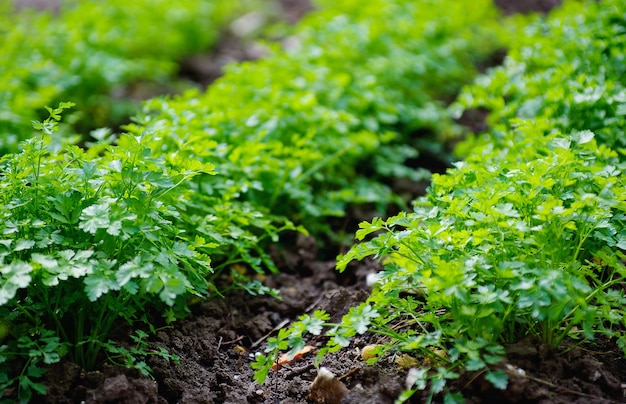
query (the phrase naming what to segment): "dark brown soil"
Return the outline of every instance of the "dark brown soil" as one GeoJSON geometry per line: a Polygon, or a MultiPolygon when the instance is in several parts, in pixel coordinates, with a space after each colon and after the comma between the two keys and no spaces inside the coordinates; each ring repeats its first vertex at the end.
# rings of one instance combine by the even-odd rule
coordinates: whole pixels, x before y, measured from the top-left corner
{"type": "MultiPolygon", "coordinates": [[[[263,350],[268,337],[300,315],[319,309],[327,310],[336,322],[351,306],[366,299],[369,292],[365,282],[366,275],[380,270],[379,263],[368,261],[352,264],[344,274],[334,271],[334,261],[319,260],[339,252],[340,246],[318,253],[316,240],[302,236],[295,236],[274,250],[282,273],[264,278],[264,284],[279,289],[283,300],[237,292],[195,305],[189,317],[159,331],[150,342],[152,348],[163,347],[180,358],[180,363],[169,363],[158,357],[147,359],[154,372],[154,380],[123,368],[107,366],[96,372],[86,372],[71,363],[64,362],[53,366],[47,374],[48,395],[41,400],[59,403],[299,403],[314,402],[309,390],[319,371],[314,364],[314,353],[310,353],[270,374],[264,386],[255,384],[250,366],[255,353],[263,350]]],[[[509,374],[510,384],[505,391],[496,390],[478,374],[468,373],[462,375],[454,387],[465,395],[468,403],[602,403],[625,402],[626,361],[622,352],[611,341],[597,341],[593,344],[555,352],[530,339],[507,347],[507,361],[500,366],[509,374]]],[[[361,358],[360,349],[367,345],[380,342],[372,335],[354,339],[350,348],[326,357],[321,365],[337,376],[334,384],[345,386],[343,403],[393,403],[405,387],[407,371],[399,367],[391,356],[382,358],[375,366],[366,365],[361,358]]],[[[258,58],[252,46],[230,35],[213,54],[188,59],[183,65],[183,74],[203,84],[213,81],[226,61],[258,58]]],[[[508,12],[535,10],[544,11],[558,2],[548,0],[497,0],[498,4],[508,12]]],[[[307,0],[281,0],[285,19],[292,23],[311,7],[307,0]]],[[[318,348],[324,343],[323,339],[311,339],[308,343],[318,348]]],[[[416,395],[411,402],[420,402],[425,398],[416,395]]],[[[484,116],[479,114],[474,124],[479,125],[484,116]]],[[[339,401],[317,399],[330,404],[339,401]]]]}
{"type": "MultiPolygon", "coordinates": [[[[320,309],[328,311],[335,322],[352,306],[366,299],[369,293],[365,281],[366,275],[382,269],[376,262],[367,261],[351,265],[343,275],[334,271],[334,261],[322,262],[311,259],[316,253],[315,240],[299,235],[283,261],[282,273],[265,279],[266,284],[279,289],[283,299],[250,296],[242,292],[231,293],[224,299],[215,299],[197,304],[188,318],[158,332],[151,342],[151,348],[165,347],[180,358],[180,364],[169,363],[159,358],[148,359],[148,363],[153,369],[155,381],[122,368],[107,366],[101,371],[86,373],[71,363],[57,364],[48,374],[48,389],[47,402],[70,403],[304,403],[315,403],[309,396],[311,386],[318,373],[312,352],[270,374],[264,386],[253,383],[250,365],[255,353],[263,350],[267,337],[274,334],[277,328],[305,313],[320,309]]],[[[569,350],[553,351],[531,339],[507,347],[507,360],[500,366],[509,374],[510,384],[505,391],[496,390],[477,373],[464,373],[454,387],[462,391],[468,403],[498,402],[537,403],[606,403],[625,402],[626,361],[621,351],[609,341],[602,341],[569,350]]],[[[392,356],[383,357],[375,366],[366,365],[361,358],[361,349],[367,345],[383,342],[373,335],[355,338],[350,348],[326,357],[321,365],[336,375],[348,390],[341,403],[370,403],[391,404],[404,388],[408,371],[399,367],[392,356]]],[[[317,347],[323,344],[323,339],[311,338],[308,343],[317,347]]],[[[411,402],[420,402],[424,397],[416,395],[411,402]]]]}

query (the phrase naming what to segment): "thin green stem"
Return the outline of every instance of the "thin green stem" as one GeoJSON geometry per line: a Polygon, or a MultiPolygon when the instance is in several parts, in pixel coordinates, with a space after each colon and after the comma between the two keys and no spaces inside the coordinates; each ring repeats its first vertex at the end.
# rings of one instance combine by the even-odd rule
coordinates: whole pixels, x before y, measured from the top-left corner
{"type": "Polygon", "coordinates": [[[55,290],[55,300],[54,304],[50,304],[48,297],[48,293],[44,292],[42,294],[44,298],[45,304],[46,309],[48,313],[48,318],[53,319],[56,328],[57,334],[61,336],[64,341],[70,342],[69,338],[64,326],[62,325],[61,320],[58,314],[58,309],[60,305],[61,298],[63,294],[63,290],[58,286],[55,290]]]}
{"type": "Polygon", "coordinates": [[[86,367],[85,358],[83,344],[84,329],[85,321],[85,313],[83,308],[79,308],[75,315],[76,320],[74,340],[74,360],[79,364],[84,367],[90,369],[86,367]]]}
{"type": "Polygon", "coordinates": [[[34,212],[38,212],[39,208],[39,181],[41,170],[41,166],[43,151],[43,134],[39,142],[39,150],[37,151],[37,155],[36,164],[34,168],[34,172],[35,176],[34,181],[33,185],[35,194],[34,199],[34,212]]]}

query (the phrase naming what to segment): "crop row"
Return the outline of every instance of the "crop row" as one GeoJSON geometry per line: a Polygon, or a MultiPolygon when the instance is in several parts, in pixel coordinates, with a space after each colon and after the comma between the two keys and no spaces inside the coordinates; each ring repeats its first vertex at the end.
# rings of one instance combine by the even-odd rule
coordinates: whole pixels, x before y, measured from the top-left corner
{"type": "MultiPolygon", "coordinates": [[[[370,1],[319,1],[320,10],[300,24],[294,49],[273,49],[273,55],[261,61],[231,66],[223,77],[204,94],[194,91],[175,98],[151,100],[122,135],[83,148],[58,142],[61,118],[74,104],[66,101],[47,108],[48,118],[33,121],[37,133],[20,144],[19,150],[0,159],[0,235],[0,389],[23,401],[46,391],[39,380],[46,366],[66,356],[87,369],[95,368],[106,358],[148,372],[141,350],[128,351],[108,339],[118,331],[141,327],[151,329],[185,315],[189,301],[224,294],[229,287],[243,288],[252,293],[276,293],[247,275],[277,269],[264,249],[285,230],[327,233],[326,218],[342,215],[348,203],[374,203],[382,209],[389,203],[402,203],[384,183],[400,176],[423,180],[429,173],[407,169],[404,161],[417,156],[419,148],[456,133],[440,99],[448,98],[475,74],[475,66],[500,46],[496,11],[489,1],[370,1]]],[[[171,72],[171,59],[193,49],[181,47],[199,26],[186,26],[163,39],[174,42],[170,46],[146,46],[154,41],[156,24],[135,26],[131,21],[103,18],[85,25],[78,38],[56,40],[49,30],[62,30],[51,16],[33,14],[10,35],[25,35],[36,28],[43,30],[41,50],[27,56],[49,61],[42,65],[26,60],[20,66],[42,67],[33,73],[26,68],[17,71],[11,83],[29,83],[28,78],[50,80],[49,85],[36,85],[32,101],[26,88],[17,86],[3,99],[9,111],[24,111],[11,117],[1,129],[7,142],[23,136],[22,120],[32,116],[33,103],[50,102],[75,92],[78,101],[90,104],[90,94],[106,94],[123,69],[130,77],[171,72]],[[61,66],[73,66],[78,69],[67,87],[57,74],[61,66]],[[121,28],[126,22],[138,31],[130,42],[121,41],[121,28]],[[141,63],[128,62],[117,51],[143,57],[141,63]],[[101,44],[92,48],[77,46],[86,43],[101,44]],[[115,63],[102,66],[103,58],[115,63]],[[48,60],[64,60],[57,66],[48,60]]],[[[201,2],[192,2],[179,13],[160,10],[153,18],[171,18],[204,9],[201,2]]],[[[132,337],[141,344],[145,335],[139,332],[132,337]]],[[[15,56],[25,57],[12,41],[15,56]]]]}
{"type": "MultiPolygon", "coordinates": [[[[44,105],[56,105],[61,101],[70,99],[80,105],[80,111],[70,118],[75,128],[94,129],[104,125],[120,124],[136,107],[132,102],[116,94],[127,88],[138,85],[166,86],[175,87],[172,80],[181,58],[207,49],[216,42],[223,27],[239,13],[253,7],[250,1],[227,1],[189,0],[178,2],[174,5],[165,1],[108,1],[104,6],[100,1],[64,2],[57,12],[26,9],[15,11],[15,1],[0,1],[0,59],[4,61],[0,67],[0,109],[1,153],[18,151],[19,142],[33,135],[30,120],[46,118],[39,113],[44,105]]],[[[71,129],[63,132],[71,135],[71,129]]]]}
{"type": "Polygon", "coordinates": [[[388,342],[376,348],[376,356],[399,351],[413,355],[415,366],[410,372],[413,383],[398,400],[402,402],[418,392],[427,401],[443,396],[446,403],[464,400],[453,382],[467,371],[492,383],[497,388],[505,390],[510,377],[519,377],[520,371],[512,363],[504,367],[507,345],[530,337],[555,349],[605,338],[626,351],[624,279],[626,275],[626,185],[622,174],[626,167],[624,147],[624,42],[626,28],[622,1],[570,1],[547,18],[536,21],[514,43],[502,67],[492,68],[464,90],[449,112],[459,114],[465,108],[485,108],[489,113],[489,131],[469,139],[458,150],[466,157],[443,175],[434,175],[426,196],[415,200],[413,212],[362,223],[356,237],[362,241],[339,259],[338,269],[342,271],[351,260],[374,256],[385,264],[368,301],[350,310],[339,324],[326,324],[329,317],[324,311],[305,316],[270,340],[268,351],[256,359],[257,380],[263,380],[279,349],[300,350],[308,333],[330,337],[319,357],[348,346],[353,336],[370,332],[385,336],[388,342]]]}
{"type": "Polygon", "coordinates": [[[214,163],[222,175],[211,178],[204,186],[206,193],[220,199],[245,201],[306,226],[309,231],[324,231],[324,223],[319,217],[342,216],[348,203],[374,203],[381,210],[392,201],[400,203],[385,184],[395,177],[407,177],[417,181],[429,177],[428,172],[406,168],[405,162],[418,156],[420,149],[435,148],[457,133],[441,100],[450,97],[474,75],[476,65],[488,57],[499,45],[496,11],[489,1],[463,11],[464,3],[416,2],[396,1],[363,5],[346,0],[339,2],[319,2],[322,9],[302,23],[294,50],[276,50],[274,55],[261,61],[230,66],[225,75],[201,95],[194,91],[173,100],[156,99],[146,104],[146,115],[136,117],[137,124],[126,127],[132,134],[151,133],[158,138],[158,153],[176,153],[190,159],[214,163]]]}

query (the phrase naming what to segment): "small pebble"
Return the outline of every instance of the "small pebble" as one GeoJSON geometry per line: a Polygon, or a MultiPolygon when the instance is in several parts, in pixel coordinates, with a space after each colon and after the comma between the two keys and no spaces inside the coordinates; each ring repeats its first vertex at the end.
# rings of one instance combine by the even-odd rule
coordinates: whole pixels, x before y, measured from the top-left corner
{"type": "Polygon", "coordinates": [[[309,396],[316,404],[340,404],[345,396],[348,394],[348,389],[341,381],[337,379],[333,373],[326,368],[322,367],[318,371],[318,375],[311,384],[309,396]]]}

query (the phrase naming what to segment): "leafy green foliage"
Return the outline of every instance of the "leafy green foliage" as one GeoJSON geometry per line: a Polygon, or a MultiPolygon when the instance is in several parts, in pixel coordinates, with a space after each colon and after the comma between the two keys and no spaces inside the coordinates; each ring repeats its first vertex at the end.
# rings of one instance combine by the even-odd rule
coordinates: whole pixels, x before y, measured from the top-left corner
{"type": "MultiPolygon", "coordinates": [[[[185,313],[188,300],[226,293],[216,286],[218,276],[229,272],[233,286],[254,293],[276,293],[246,275],[276,269],[264,247],[286,230],[321,232],[328,229],[323,218],[342,215],[348,203],[372,203],[382,212],[389,202],[403,203],[385,184],[396,178],[425,179],[428,173],[406,169],[405,162],[418,156],[421,149],[457,134],[443,102],[475,74],[475,65],[501,45],[492,2],[374,0],[366,3],[344,0],[331,2],[300,25],[293,49],[279,50],[263,61],[230,66],[226,75],[203,95],[194,90],[174,99],[152,100],[118,140],[106,130],[95,131],[88,150],[56,141],[61,113],[71,104],[48,109],[49,118],[33,124],[42,134],[25,141],[20,152],[0,159],[0,216],[0,308],[8,334],[0,339],[0,387],[17,386],[20,400],[42,392],[40,365],[57,361],[65,353],[89,369],[105,358],[149,373],[144,357],[151,354],[174,360],[166,351],[149,351],[144,332],[133,335],[134,346],[117,346],[108,339],[119,323],[152,325],[156,311],[169,323],[185,313]]],[[[328,324],[329,316],[321,311],[301,318],[288,330],[281,330],[255,362],[255,380],[262,383],[281,350],[299,351],[307,333],[331,338],[321,355],[348,346],[352,337],[372,330],[392,339],[380,352],[394,349],[421,354],[433,363],[418,374],[413,388],[459,400],[447,382],[459,377],[459,367],[482,372],[498,389],[506,386],[506,375],[494,368],[504,354],[501,343],[515,338],[520,331],[537,334],[553,345],[578,331],[588,338],[598,331],[613,335],[621,320],[623,295],[612,287],[624,276],[620,256],[610,247],[623,246],[623,189],[619,159],[607,148],[597,148],[590,132],[554,137],[536,160],[537,129],[522,128],[509,149],[485,149],[480,157],[436,179],[428,197],[419,202],[415,212],[363,225],[357,236],[367,241],[353,248],[339,264],[372,255],[386,260],[385,274],[369,301],[350,310],[340,324],[328,324]],[[395,321],[411,325],[398,328],[395,321]]],[[[162,1],[136,11],[150,19],[150,25],[128,23],[114,6],[103,15],[94,1],[66,8],[59,17],[31,13],[15,35],[29,35],[28,27],[54,27],[66,17],[75,24],[84,13],[89,36],[63,29],[64,40],[43,34],[41,51],[32,53],[45,68],[29,75],[33,99],[0,97],[8,106],[6,148],[22,136],[14,124],[38,105],[72,92],[89,105],[91,94],[107,94],[114,86],[141,78],[157,79],[171,73],[172,60],[203,45],[190,41],[206,23],[188,24],[203,2],[181,2],[182,12],[162,1]],[[184,27],[162,47],[144,46],[144,31],[152,42],[159,22],[153,11],[170,26],[184,27]],[[114,46],[123,31],[111,30],[107,17],[136,34],[137,40],[114,46]],[[71,80],[51,60],[56,59],[78,70],[71,80]],[[89,60],[66,63],[76,49],[89,60]],[[125,59],[129,53],[138,58],[136,64],[125,59]]]]}
{"type": "MultiPolygon", "coordinates": [[[[621,255],[615,247],[624,242],[624,185],[621,175],[623,167],[616,153],[596,144],[592,132],[577,132],[567,137],[557,134],[544,138],[542,129],[520,124],[514,140],[505,148],[486,148],[444,175],[435,177],[427,197],[416,202],[415,212],[364,224],[357,236],[362,239],[375,231],[384,230],[382,234],[354,247],[339,263],[340,270],[351,260],[373,255],[385,258],[386,270],[371,300],[393,311],[406,310],[406,303],[398,303],[401,291],[422,296],[419,322],[430,323],[458,346],[459,337],[498,343],[513,342],[527,335],[535,335],[554,347],[564,339],[577,334],[590,340],[598,331],[623,340],[620,333],[623,293],[616,286],[624,280],[624,265],[618,262],[621,255]],[[445,313],[436,319],[429,318],[437,310],[445,313]],[[607,268],[598,262],[613,262],[607,268]]],[[[473,360],[464,364],[473,370],[486,364],[473,360]]]]}
{"type": "Polygon", "coordinates": [[[65,351],[66,347],[60,341],[59,337],[49,330],[40,330],[32,335],[24,335],[8,344],[0,346],[0,392],[14,385],[18,386],[17,396],[21,402],[29,402],[35,392],[40,395],[45,394],[45,386],[37,381],[44,373],[46,369],[40,365],[52,364],[58,362],[61,356],[65,351]],[[12,374],[6,370],[9,364],[8,360],[17,359],[15,358],[25,359],[23,366],[19,373],[12,374]]]}
{"type": "Polygon", "coordinates": [[[157,356],[168,361],[173,361],[179,364],[179,356],[170,354],[164,347],[159,347],[155,350],[150,350],[146,340],[149,335],[141,330],[137,330],[131,337],[135,345],[128,348],[119,346],[110,340],[102,345],[107,351],[108,358],[111,362],[129,368],[138,370],[144,376],[152,376],[152,368],[143,360],[147,356],[157,356]]]}
{"type": "MultiPolygon", "coordinates": [[[[252,7],[252,2],[245,0],[187,0],[174,3],[163,1],[126,2],[118,0],[104,2],[91,0],[75,2],[63,1],[58,13],[30,10],[14,11],[14,1],[1,0],[0,8],[0,58],[4,61],[0,67],[0,152],[16,151],[19,141],[31,136],[30,120],[39,118],[37,112],[44,105],[53,105],[64,99],[71,99],[81,104],[81,111],[70,118],[73,124],[82,129],[92,129],[107,125],[117,125],[126,120],[129,114],[137,109],[136,101],[126,100],[115,94],[130,86],[148,82],[165,84],[176,72],[179,59],[187,55],[207,49],[217,40],[220,30],[235,14],[252,7]]],[[[63,134],[66,138],[72,131],[66,130],[63,134]]]]}
{"type": "Polygon", "coordinates": [[[383,261],[386,266],[369,300],[347,314],[339,325],[329,325],[329,342],[321,354],[347,346],[351,336],[362,330],[365,322],[369,331],[390,337],[386,349],[406,351],[431,360],[431,365],[415,369],[414,386],[397,399],[400,403],[409,399],[417,390],[428,390],[428,400],[442,393],[446,402],[457,402],[461,397],[445,387],[458,376],[457,369],[482,373],[485,379],[501,390],[507,387],[507,374],[495,367],[504,356],[503,345],[532,334],[555,348],[567,338],[582,342],[604,333],[624,349],[624,258],[625,240],[624,145],[622,133],[623,19],[621,3],[611,1],[600,4],[593,2],[568,2],[562,9],[528,27],[525,35],[519,36],[504,65],[492,69],[464,91],[451,110],[458,113],[467,108],[486,108],[489,112],[490,132],[463,145],[460,153],[468,158],[444,175],[435,175],[427,196],[415,202],[414,212],[362,224],[356,238],[364,240],[339,259],[338,268],[342,271],[351,260],[372,256],[383,261]],[[381,315],[372,318],[353,316],[354,312],[371,308],[381,315]]]}
{"type": "MultiPolygon", "coordinates": [[[[60,115],[70,104],[48,109],[49,118],[32,123],[41,134],[23,141],[20,152],[1,158],[0,233],[0,305],[8,333],[2,339],[3,383],[18,385],[20,400],[41,386],[29,383],[36,378],[38,355],[21,371],[11,366],[30,354],[15,342],[27,336],[40,346],[50,334],[58,343],[50,348],[54,361],[67,351],[71,359],[89,369],[107,357],[146,371],[140,358],[146,346],[141,335],[135,348],[120,348],[106,342],[118,325],[153,322],[152,312],[160,312],[168,322],[184,314],[188,300],[227,292],[214,286],[218,276],[230,272],[233,287],[256,293],[276,293],[246,276],[248,271],[276,270],[264,247],[284,230],[307,231],[292,224],[293,220],[314,230],[325,229],[320,217],[341,215],[347,203],[375,202],[381,210],[396,197],[379,180],[395,176],[426,177],[403,168],[404,160],[416,157],[417,141],[404,146],[414,131],[450,126],[436,97],[448,94],[471,76],[474,62],[485,56],[497,43],[492,27],[468,28],[470,22],[494,16],[492,7],[477,7],[450,20],[442,18],[434,30],[426,19],[438,14],[427,0],[419,9],[411,1],[379,2],[356,17],[345,15],[340,5],[329,7],[302,25],[299,35],[301,50],[281,51],[262,62],[231,67],[229,73],[203,97],[193,92],[177,99],[152,101],[143,115],[118,138],[105,129],[91,134],[98,143],[86,143],[87,150],[71,145],[72,139],[58,140],[60,115]],[[382,149],[375,168],[359,168],[382,149]],[[458,42],[443,44],[450,33],[460,34],[458,42]],[[478,53],[477,38],[484,42],[478,53]]],[[[42,13],[10,14],[7,4],[2,19],[16,18],[15,29],[1,32],[15,66],[32,66],[33,70],[1,70],[5,92],[0,98],[8,117],[1,126],[6,149],[12,149],[25,132],[20,127],[24,117],[33,118],[33,107],[73,94],[90,112],[92,99],[97,107],[108,108],[100,96],[116,86],[138,79],[157,79],[171,73],[172,60],[208,44],[194,42],[209,15],[221,15],[222,3],[185,2],[172,6],[163,2],[146,5],[108,4],[104,13],[99,2],[85,2],[63,8],[58,16],[42,13]],[[144,41],[165,35],[166,46],[146,46],[144,41]],[[30,54],[23,53],[17,44],[32,43],[30,54]],[[136,24],[134,10],[143,17],[136,24]],[[128,42],[124,32],[135,32],[128,42]],[[175,27],[170,34],[162,26],[175,27]]],[[[303,331],[322,332],[320,321],[303,321],[303,331]]],[[[357,332],[363,332],[369,323],[361,322],[357,332]]],[[[89,113],[95,125],[100,115],[89,113]]]]}
{"type": "Polygon", "coordinates": [[[474,75],[474,64],[487,57],[498,45],[494,7],[487,1],[467,7],[466,3],[425,1],[374,1],[366,5],[345,0],[321,5],[326,7],[308,17],[299,27],[296,46],[286,51],[275,50],[272,56],[260,61],[229,66],[225,75],[203,94],[194,92],[172,99],[153,100],[147,103],[145,115],[137,117],[136,124],[126,128],[133,133],[155,132],[162,141],[159,151],[183,150],[190,158],[213,162],[226,181],[217,177],[207,180],[205,189],[218,198],[232,198],[268,208],[272,214],[286,217],[316,233],[328,230],[323,217],[343,215],[347,205],[353,203],[372,203],[382,212],[389,203],[404,204],[384,184],[397,177],[407,177],[417,180],[428,178],[428,172],[410,170],[404,165],[407,159],[416,157],[424,142],[436,140],[431,136],[418,137],[415,133],[439,133],[442,141],[456,133],[440,98],[448,96],[474,75]]]}
{"type": "Polygon", "coordinates": [[[502,359],[505,350],[500,346],[533,335],[556,348],[565,338],[586,340],[602,333],[624,344],[624,292],[620,287],[626,275],[621,249],[626,245],[626,191],[622,173],[625,167],[617,153],[596,142],[592,132],[575,132],[568,136],[557,133],[549,135],[529,122],[518,121],[515,133],[505,147],[486,147],[443,175],[435,175],[427,195],[415,202],[414,212],[361,224],[356,238],[364,240],[339,259],[338,269],[342,271],[351,260],[374,256],[384,261],[385,269],[369,300],[346,314],[341,322],[325,333],[331,338],[322,354],[348,346],[351,337],[367,330],[391,337],[387,349],[413,352],[429,358],[440,349],[447,354],[440,359],[441,366],[424,370],[414,389],[424,390],[429,384],[431,396],[443,392],[447,381],[456,377],[455,368],[485,372],[485,378],[499,388],[506,388],[506,374],[492,367],[502,359]],[[413,325],[399,331],[394,327],[399,321],[413,325]]]}
{"type": "Polygon", "coordinates": [[[289,329],[280,329],[277,336],[269,338],[265,352],[267,353],[257,353],[255,362],[251,364],[252,368],[256,369],[254,377],[255,381],[260,384],[264,382],[272,366],[277,363],[279,351],[291,348],[289,355],[293,357],[305,345],[304,336],[307,332],[313,335],[320,335],[330,316],[321,310],[316,310],[312,316],[305,315],[301,316],[299,321],[293,323],[289,329]]]}
{"type": "MultiPolygon", "coordinates": [[[[471,139],[459,150],[468,159],[443,175],[435,175],[427,196],[415,201],[414,212],[361,224],[356,238],[364,240],[339,259],[338,268],[342,271],[351,260],[372,256],[383,261],[386,266],[369,300],[359,307],[373,307],[380,315],[369,323],[369,330],[389,337],[388,349],[407,351],[428,359],[436,352],[446,352],[430,365],[417,368],[414,385],[398,399],[402,403],[419,390],[428,390],[428,400],[442,393],[446,402],[457,402],[460,397],[446,387],[457,375],[457,369],[482,373],[485,379],[501,390],[507,387],[507,374],[495,367],[504,356],[503,345],[531,335],[557,348],[566,338],[582,342],[604,333],[624,349],[624,259],[625,240],[624,145],[622,133],[623,19],[621,3],[611,1],[600,4],[593,2],[570,2],[546,19],[536,22],[518,39],[502,67],[493,68],[463,92],[451,110],[458,113],[467,108],[487,108],[491,130],[478,139],[471,139]],[[399,332],[397,324],[411,324],[399,332]]],[[[330,327],[327,352],[349,344],[349,338],[336,339],[337,330],[348,337],[361,329],[361,323],[348,313],[340,325],[330,327]]]]}
{"type": "Polygon", "coordinates": [[[5,386],[18,385],[18,398],[27,400],[33,392],[42,393],[42,386],[34,381],[43,370],[36,366],[40,355],[30,360],[20,372],[14,366],[34,351],[20,346],[21,338],[32,338],[33,344],[41,344],[51,334],[59,344],[47,345],[54,356],[45,356],[46,364],[67,352],[72,360],[88,369],[94,368],[105,357],[144,372],[150,371],[141,357],[151,353],[170,358],[165,351],[147,352],[144,338],[139,334],[136,346],[129,349],[113,345],[108,339],[120,326],[159,321],[153,313],[161,313],[164,321],[171,322],[186,314],[188,300],[226,293],[227,288],[219,289],[213,283],[224,271],[232,271],[232,287],[245,289],[251,293],[276,295],[275,291],[244,275],[247,267],[259,272],[275,268],[264,249],[264,239],[277,241],[279,231],[299,229],[283,218],[275,217],[248,203],[209,195],[201,189],[206,180],[215,174],[213,164],[189,159],[182,153],[155,153],[152,148],[161,144],[148,133],[122,136],[113,145],[99,144],[86,151],[75,146],[61,147],[50,140],[57,129],[63,110],[72,107],[73,103],[61,103],[58,108],[48,108],[49,118],[32,124],[42,134],[23,142],[21,153],[5,155],[0,161],[1,177],[0,215],[4,218],[0,227],[0,307],[8,334],[2,336],[0,373],[5,386]]]}
{"type": "MultiPolygon", "coordinates": [[[[174,166],[162,158],[151,157],[146,138],[124,135],[101,156],[92,156],[74,145],[58,151],[49,149],[49,137],[56,129],[62,111],[73,104],[64,102],[57,109],[49,109],[50,118],[33,124],[44,133],[25,142],[21,153],[6,155],[0,160],[1,178],[0,214],[3,219],[0,228],[0,305],[10,331],[8,343],[2,346],[0,357],[5,367],[26,351],[31,359],[24,366],[25,371],[32,376],[40,357],[46,363],[57,362],[63,350],[68,349],[72,359],[89,369],[97,363],[103,340],[124,320],[128,323],[151,320],[145,307],[155,307],[171,320],[182,315],[188,297],[210,295],[209,275],[213,272],[207,252],[213,247],[198,238],[190,238],[181,227],[174,224],[189,205],[189,179],[195,176],[214,174],[211,164],[184,163],[174,166]],[[45,347],[35,357],[33,348],[26,348],[26,342],[45,347]]],[[[39,385],[31,385],[32,377],[23,378],[24,371],[4,381],[9,384],[18,382],[21,399],[26,398],[30,390],[40,391],[39,385]]],[[[12,375],[13,371],[3,368],[4,374],[12,375]]]]}
{"type": "Polygon", "coordinates": [[[623,3],[617,0],[599,2],[590,1],[570,1],[549,16],[530,25],[512,41],[512,47],[503,65],[494,68],[464,90],[453,109],[457,113],[470,108],[483,108],[489,111],[488,122],[492,128],[489,134],[465,145],[462,149],[469,151],[475,143],[502,142],[512,127],[510,122],[512,118],[545,120],[549,123],[544,127],[547,133],[553,130],[570,131],[591,130],[596,134],[598,141],[613,147],[626,147],[626,142],[622,132],[626,110],[626,88],[623,81],[625,71],[624,52],[626,45],[626,24],[623,13],[623,3]]]}

